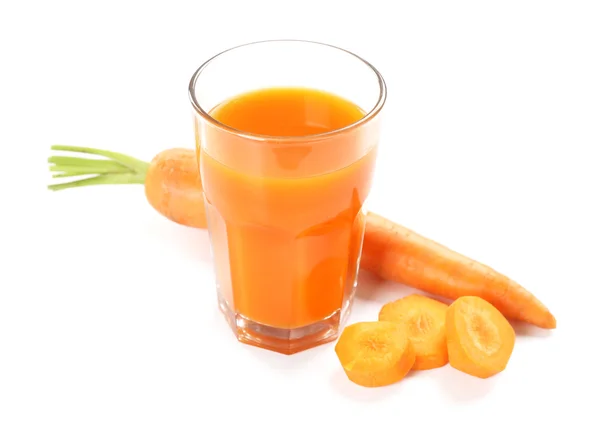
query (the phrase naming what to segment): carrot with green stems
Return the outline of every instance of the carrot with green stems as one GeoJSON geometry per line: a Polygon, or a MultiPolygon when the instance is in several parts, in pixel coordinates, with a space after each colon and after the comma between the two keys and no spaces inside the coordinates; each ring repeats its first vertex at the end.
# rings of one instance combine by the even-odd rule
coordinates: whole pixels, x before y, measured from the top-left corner
{"type": "Polygon", "coordinates": [[[150,205],[160,213],[176,223],[197,228],[207,228],[202,189],[194,150],[179,148],[168,149],[158,154],[150,163],[119,153],[84,147],[76,147],[56,145],[51,147],[52,150],[90,154],[107,157],[100,160],[66,156],[53,156],[49,158],[50,170],[56,172],[54,178],[82,176],[93,176],[65,183],[48,185],[49,190],[57,191],[77,187],[106,184],[144,184],[146,197],[150,205]]]}
{"type": "MultiPolygon", "coordinates": [[[[556,320],[547,308],[531,293],[510,278],[479,262],[473,260],[374,213],[369,213],[366,218],[366,229],[360,267],[385,279],[405,284],[434,295],[454,300],[466,296],[480,297],[489,302],[508,318],[529,323],[539,327],[551,329],[556,327],[556,320]]],[[[52,156],[49,160],[55,178],[67,177],[92,176],[70,182],[50,185],[48,189],[55,190],[103,184],[144,184],[147,201],[161,214],[179,224],[199,228],[206,228],[206,214],[204,208],[202,185],[195,150],[176,148],[166,150],[157,155],[148,163],[123,154],[83,147],[53,146],[51,150],[91,154],[104,157],[101,161],[77,157],[52,156]]]]}

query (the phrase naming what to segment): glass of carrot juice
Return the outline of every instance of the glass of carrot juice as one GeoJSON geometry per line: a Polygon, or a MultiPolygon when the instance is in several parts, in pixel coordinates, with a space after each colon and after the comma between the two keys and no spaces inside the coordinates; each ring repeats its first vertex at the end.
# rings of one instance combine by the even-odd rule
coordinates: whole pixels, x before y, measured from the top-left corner
{"type": "Polygon", "coordinates": [[[239,341],[282,353],[291,354],[334,340],[343,326],[355,293],[365,224],[365,203],[371,187],[379,139],[380,113],[386,100],[386,88],[382,76],[371,64],[350,52],[323,43],[289,40],[250,43],[227,50],[206,61],[194,74],[189,84],[189,94],[194,109],[197,154],[203,188],[219,306],[239,341]]]}

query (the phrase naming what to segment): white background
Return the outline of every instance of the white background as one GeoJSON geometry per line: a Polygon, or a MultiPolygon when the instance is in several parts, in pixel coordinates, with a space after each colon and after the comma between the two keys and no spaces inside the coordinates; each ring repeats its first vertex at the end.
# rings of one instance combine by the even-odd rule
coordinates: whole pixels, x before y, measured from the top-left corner
{"type": "MultiPolygon", "coordinates": [[[[300,438],[494,438],[537,439],[552,434],[583,439],[600,439],[597,417],[599,283],[600,14],[598,1],[312,1],[168,1],[6,1],[0,5],[0,139],[1,153],[0,304],[0,439],[220,439],[228,436],[273,439],[300,438]],[[508,369],[492,379],[478,380],[447,367],[412,375],[397,385],[380,389],[362,389],[346,380],[331,344],[289,357],[238,344],[217,311],[206,232],[174,225],[149,208],[140,185],[75,189],[57,193],[47,191],[49,145],[59,143],[111,149],[149,160],[159,151],[174,146],[193,147],[191,112],[186,89],[191,74],[205,59],[226,48],[250,41],[277,38],[311,39],[342,46],[366,58],[382,71],[389,88],[377,176],[371,199],[371,209],[505,273],[533,291],[556,315],[559,327],[550,333],[522,327],[508,369]]],[[[382,303],[407,291],[396,285],[364,282],[350,322],[374,319],[382,303]]]]}

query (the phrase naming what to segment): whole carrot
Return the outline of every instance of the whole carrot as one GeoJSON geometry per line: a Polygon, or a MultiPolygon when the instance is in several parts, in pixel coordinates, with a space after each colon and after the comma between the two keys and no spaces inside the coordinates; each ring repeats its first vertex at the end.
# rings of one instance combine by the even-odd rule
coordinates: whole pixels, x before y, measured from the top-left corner
{"type": "MultiPolygon", "coordinates": [[[[385,279],[402,283],[434,295],[452,299],[468,296],[480,297],[491,303],[508,318],[525,322],[544,328],[556,328],[556,320],[546,307],[531,293],[511,279],[482,264],[445,247],[400,225],[373,213],[368,213],[367,218],[361,267],[385,279]]],[[[53,146],[51,150],[92,154],[102,156],[109,159],[101,160],[64,156],[52,156],[49,160],[55,178],[85,176],[89,177],[66,183],[50,185],[50,190],[60,190],[75,187],[103,184],[144,184],[146,197],[151,206],[161,214],[177,223],[197,228],[206,228],[206,218],[203,201],[203,192],[194,150],[175,148],[161,152],[149,163],[119,153],[83,147],[53,146]]]]}

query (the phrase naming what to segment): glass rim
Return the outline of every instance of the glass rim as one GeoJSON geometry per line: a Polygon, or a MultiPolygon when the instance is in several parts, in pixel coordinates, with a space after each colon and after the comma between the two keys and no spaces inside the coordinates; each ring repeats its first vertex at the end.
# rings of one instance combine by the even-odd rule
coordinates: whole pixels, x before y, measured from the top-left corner
{"type": "Polygon", "coordinates": [[[241,44],[222,51],[213,56],[207,60],[195,71],[190,80],[188,88],[188,95],[194,109],[198,114],[211,124],[220,129],[230,133],[247,139],[259,141],[263,140],[283,142],[305,141],[316,140],[331,137],[346,132],[363,125],[370,121],[380,112],[383,107],[387,97],[387,87],[383,77],[379,71],[370,63],[363,58],[348,50],[329,44],[315,41],[292,39],[274,39],[272,40],[262,40],[241,44]],[[223,123],[214,118],[201,106],[196,97],[196,82],[208,65],[222,55],[227,53],[244,47],[266,43],[275,43],[279,42],[288,42],[313,44],[324,46],[344,52],[352,56],[370,68],[376,76],[379,87],[379,94],[376,104],[360,119],[346,126],[336,129],[314,134],[294,136],[283,136],[263,135],[239,129],[223,123]]]}

